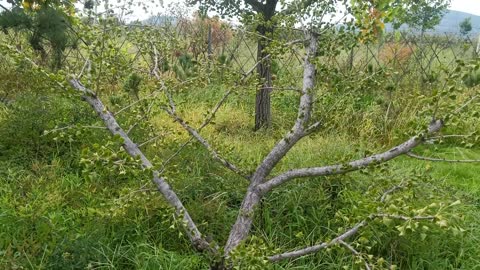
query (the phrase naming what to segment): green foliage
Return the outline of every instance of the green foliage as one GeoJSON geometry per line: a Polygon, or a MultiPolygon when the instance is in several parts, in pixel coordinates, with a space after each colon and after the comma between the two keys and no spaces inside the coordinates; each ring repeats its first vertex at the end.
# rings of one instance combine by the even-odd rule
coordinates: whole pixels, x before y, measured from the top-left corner
{"type": "Polygon", "coordinates": [[[10,12],[5,12],[5,11],[0,14],[0,26],[5,33],[7,30],[12,28],[16,30],[21,30],[25,28],[29,28],[32,27],[32,23],[33,23],[30,17],[24,12],[22,8],[18,7],[14,7],[10,12]]]}
{"type": "Polygon", "coordinates": [[[466,86],[470,87],[474,87],[480,84],[480,70],[477,70],[479,69],[468,72],[463,78],[463,82],[464,82],[466,86]]]}
{"type": "Polygon", "coordinates": [[[272,250],[268,248],[262,239],[255,236],[253,236],[249,239],[242,245],[237,248],[231,253],[231,264],[233,265],[233,269],[240,269],[255,270],[268,269],[272,267],[269,262],[266,258],[267,254],[271,254],[272,250]]]}
{"type": "Polygon", "coordinates": [[[140,87],[142,79],[137,73],[131,73],[127,78],[125,82],[124,81],[123,90],[126,92],[133,95],[138,98],[139,93],[140,91],[140,87]]]}
{"type": "Polygon", "coordinates": [[[470,17],[465,19],[459,24],[460,29],[460,33],[465,36],[469,34],[472,29],[471,19],[470,17]]]}
{"type": "Polygon", "coordinates": [[[2,12],[0,15],[0,26],[5,32],[10,29],[17,31],[29,31],[29,42],[32,48],[41,54],[42,58],[47,58],[46,46],[51,46],[53,53],[51,67],[54,69],[60,69],[63,59],[63,53],[66,48],[76,46],[76,41],[70,29],[72,28],[70,17],[61,9],[50,6],[46,6],[34,12],[30,12],[25,9],[15,5],[12,11],[2,12]]]}
{"type": "Polygon", "coordinates": [[[384,23],[392,23],[395,29],[399,29],[402,24],[406,24],[415,29],[419,30],[422,34],[427,30],[432,29],[439,24],[450,3],[450,0],[391,0],[365,1],[351,0],[352,10],[357,20],[356,24],[360,27],[362,39],[366,41],[374,40],[382,34],[384,29],[384,23]]]}
{"type": "Polygon", "coordinates": [[[197,70],[196,67],[197,61],[193,60],[192,56],[187,53],[182,53],[178,58],[178,64],[174,65],[173,69],[175,73],[176,76],[181,80],[186,80],[191,77],[194,76],[197,70]]]}
{"type": "Polygon", "coordinates": [[[423,32],[429,29],[433,29],[437,25],[440,23],[441,19],[447,8],[450,4],[450,0],[437,0],[433,1],[427,0],[421,0],[419,1],[411,1],[408,3],[407,10],[404,14],[400,22],[405,23],[412,27],[422,31],[423,32]]]}
{"type": "Polygon", "coordinates": [[[119,181],[125,181],[129,179],[146,178],[150,175],[147,170],[146,172],[142,169],[140,161],[134,159],[127,154],[122,148],[123,141],[118,136],[115,141],[106,143],[102,145],[96,144],[92,144],[92,149],[86,148],[82,149],[82,156],[80,162],[84,169],[82,172],[84,173],[85,177],[92,181],[104,180],[119,181]]]}

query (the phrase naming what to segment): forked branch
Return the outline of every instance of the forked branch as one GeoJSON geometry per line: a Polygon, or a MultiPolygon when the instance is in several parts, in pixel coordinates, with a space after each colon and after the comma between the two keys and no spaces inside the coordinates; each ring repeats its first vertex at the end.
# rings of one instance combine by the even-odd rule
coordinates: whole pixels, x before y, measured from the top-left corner
{"type": "MultiPolygon", "coordinates": [[[[273,169],[299,140],[308,134],[307,130],[311,114],[312,107],[315,76],[315,65],[312,61],[316,55],[317,45],[317,36],[311,35],[305,58],[303,85],[297,119],[291,131],[282,139],[277,143],[258,166],[251,178],[250,184],[243,200],[237,219],[230,232],[225,248],[224,254],[227,258],[231,251],[237,247],[248,235],[253,221],[254,211],[264,195],[259,192],[258,187],[272,171],[273,169]]],[[[319,125],[313,125],[316,127],[319,125]]]]}

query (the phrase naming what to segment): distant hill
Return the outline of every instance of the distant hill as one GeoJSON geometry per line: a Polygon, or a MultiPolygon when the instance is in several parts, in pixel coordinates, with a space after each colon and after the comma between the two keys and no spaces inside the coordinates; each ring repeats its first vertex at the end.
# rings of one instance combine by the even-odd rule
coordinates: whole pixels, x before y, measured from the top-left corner
{"type": "Polygon", "coordinates": [[[440,32],[455,33],[459,33],[459,24],[466,18],[470,17],[473,29],[472,29],[471,33],[480,33],[480,16],[458,11],[449,10],[445,15],[442,20],[440,24],[434,30],[440,32]]]}
{"type": "MultiPolygon", "coordinates": [[[[478,35],[480,32],[480,16],[468,13],[458,11],[448,10],[445,14],[441,21],[439,25],[437,25],[433,31],[437,33],[448,33],[459,34],[460,32],[459,24],[465,19],[471,17],[472,28],[471,35],[478,35]]],[[[404,25],[399,29],[404,30],[408,30],[408,26],[404,25]]],[[[391,31],[392,29],[391,25],[387,25],[387,31],[391,31]]],[[[432,30],[428,31],[431,32],[432,30]]]]}

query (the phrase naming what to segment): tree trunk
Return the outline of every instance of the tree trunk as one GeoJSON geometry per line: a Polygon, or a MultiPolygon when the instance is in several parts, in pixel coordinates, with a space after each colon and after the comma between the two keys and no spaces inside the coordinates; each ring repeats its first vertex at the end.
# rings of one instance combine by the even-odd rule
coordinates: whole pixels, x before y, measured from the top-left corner
{"type": "Polygon", "coordinates": [[[270,127],[271,123],[271,100],[270,95],[272,88],[271,70],[270,59],[267,52],[265,50],[268,45],[268,40],[263,36],[270,34],[273,30],[270,28],[266,28],[261,25],[257,31],[261,36],[258,41],[257,52],[257,61],[259,64],[257,67],[257,72],[260,82],[260,86],[258,90],[257,89],[255,108],[255,126],[254,130],[256,131],[262,128],[266,128],[270,127]]]}
{"type": "Polygon", "coordinates": [[[237,247],[241,242],[247,238],[251,228],[253,221],[254,212],[263,196],[263,195],[259,193],[255,186],[259,182],[254,180],[253,180],[242,203],[240,212],[234,225],[233,226],[226,244],[224,252],[224,256],[227,257],[229,256],[231,251],[237,247]]]}

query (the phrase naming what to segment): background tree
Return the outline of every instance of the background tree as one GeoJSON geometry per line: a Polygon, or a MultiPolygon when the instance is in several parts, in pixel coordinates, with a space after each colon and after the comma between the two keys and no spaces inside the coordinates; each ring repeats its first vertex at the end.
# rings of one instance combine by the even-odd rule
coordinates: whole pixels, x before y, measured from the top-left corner
{"type": "MultiPolygon", "coordinates": [[[[255,131],[263,127],[269,127],[271,124],[271,107],[272,75],[271,64],[272,56],[268,48],[271,43],[275,29],[279,24],[279,20],[276,15],[286,16],[284,15],[302,14],[302,12],[306,12],[309,7],[316,5],[314,1],[307,0],[297,1],[290,3],[285,2],[279,7],[279,0],[268,0],[264,1],[254,0],[237,0],[233,1],[219,0],[213,0],[203,1],[193,0],[188,3],[195,4],[200,4],[200,9],[214,11],[224,16],[233,16],[243,18],[249,25],[254,27],[258,39],[257,44],[257,60],[258,64],[256,70],[260,81],[260,85],[256,95],[255,110],[255,131]]],[[[328,5],[333,5],[336,1],[320,1],[324,4],[328,2],[328,5]]]]}
{"type": "Polygon", "coordinates": [[[76,39],[74,34],[71,30],[73,21],[71,16],[73,7],[71,1],[9,1],[12,6],[12,10],[7,10],[0,14],[0,27],[5,32],[9,30],[18,31],[25,30],[29,32],[29,43],[32,48],[40,54],[43,60],[47,60],[48,55],[46,47],[52,48],[51,65],[52,69],[58,69],[61,67],[63,54],[66,48],[76,46],[76,39]]]}
{"type": "Polygon", "coordinates": [[[402,5],[403,12],[397,14],[396,23],[397,26],[400,26],[400,24],[404,23],[413,28],[419,30],[422,36],[427,30],[432,29],[439,24],[450,3],[450,0],[421,0],[417,1],[405,1],[402,5]]]}
{"type": "Polygon", "coordinates": [[[459,24],[460,32],[463,36],[467,36],[470,32],[472,29],[471,19],[470,17],[465,19],[459,24]]]}
{"type": "Polygon", "coordinates": [[[189,2],[192,4],[200,3],[200,9],[207,10],[213,10],[225,16],[254,16],[258,19],[255,29],[258,35],[257,50],[257,60],[259,63],[256,70],[260,80],[260,87],[257,92],[255,106],[255,130],[265,127],[271,126],[271,98],[270,94],[272,85],[271,62],[267,49],[268,45],[275,26],[272,20],[276,12],[278,0],[272,0],[262,1],[254,0],[218,1],[214,0],[206,1],[200,1],[194,0],[189,2]]]}

